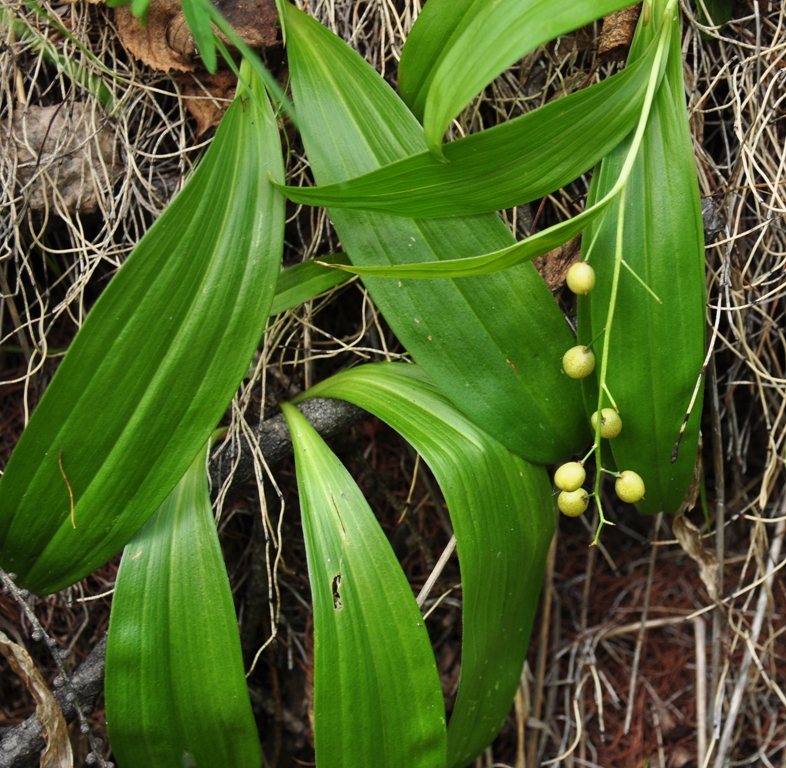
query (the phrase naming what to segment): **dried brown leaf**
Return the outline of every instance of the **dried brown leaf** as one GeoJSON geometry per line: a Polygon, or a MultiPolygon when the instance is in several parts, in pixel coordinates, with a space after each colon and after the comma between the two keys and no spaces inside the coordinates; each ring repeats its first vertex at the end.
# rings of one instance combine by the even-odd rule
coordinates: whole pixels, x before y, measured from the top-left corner
{"type": "Polygon", "coordinates": [[[43,736],[47,745],[41,757],[40,768],[73,768],[73,757],[66,723],[61,709],[49,690],[30,656],[24,648],[10,640],[4,633],[0,630],[0,651],[6,658],[11,668],[22,680],[36,702],[36,716],[41,726],[43,736]]]}
{"type": "Polygon", "coordinates": [[[125,49],[137,59],[154,69],[167,72],[171,70],[182,72],[191,72],[197,70],[197,65],[186,56],[172,49],[167,40],[167,30],[171,20],[179,13],[179,8],[173,10],[157,0],[150,3],[146,27],[142,28],[139,20],[132,15],[130,6],[115,7],[115,21],[120,39],[125,49]]]}
{"type": "Polygon", "coordinates": [[[679,510],[672,519],[672,531],[683,550],[699,565],[699,575],[706,588],[711,599],[716,603],[719,599],[718,572],[718,562],[715,554],[704,548],[702,537],[698,528],[684,515],[695,506],[700,492],[702,471],[702,442],[700,438],[693,478],[685,499],[679,510]]]}
{"type": "Polygon", "coordinates": [[[5,152],[14,160],[17,170],[16,180],[31,210],[53,209],[59,213],[90,213],[97,209],[99,191],[111,187],[122,170],[114,127],[97,115],[83,102],[66,103],[44,107],[32,105],[14,112],[12,120],[0,122],[0,138],[5,152]]]}
{"type": "Polygon", "coordinates": [[[563,245],[533,260],[534,265],[552,292],[559,290],[565,283],[567,273],[571,266],[580,258],[581,236],[580,234],[563,245]]]}
{"type": "Polygon", "coordinates": [[[277,40],[277,28],[276,21],[277,15],[275,0],[218,0],[215,4],[241,37],[250,47],[255,48],[274,45],[277,40]]]}
{"type": "MultiPolygon", "coordinates": [[[[193,72],[200,68],[191,58],[197,53],[193,37],[177,0],[153,0],[149,8],[146,26],[142,28],[139,19],[133,17],[129,6],[122,6],[115,9],[115,21],[122,44],[134,57],[154,69],[164,71],[193,72]]],[[[275,45],[277,38],[276,11],[275,0],[219,0],[215,4],[246,44],[253,48],[275,45]]],[[[229,45],[229,41],[221,35],[224,42],[229,45]]]]}
{"type": "Polygon", "coordinates": [[[598,51],[599,56],[606,61],[623,61],[627,56],[641,10],[641,4],[637,4],[604,17],[598,51]]]}
{"type": "Polygon", "coordinates": [[[210,129],[218,125],[234,94],[238,82],[232,70],[219,70],[215,74],[203,73],[196,74],[185,73],[178,76],[184,96],[187,109],[197,119],[197,138],[210,129]]]}

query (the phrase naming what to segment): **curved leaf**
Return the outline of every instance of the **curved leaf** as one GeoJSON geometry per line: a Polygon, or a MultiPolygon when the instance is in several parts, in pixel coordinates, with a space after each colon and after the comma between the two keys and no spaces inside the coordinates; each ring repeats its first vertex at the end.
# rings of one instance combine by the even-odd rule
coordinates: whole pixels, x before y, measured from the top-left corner
{"type": "Polygon", "coordinates": [[[178,482],[231,400],[262,334],[275,289],[283,244],[284,200],[269,184],[268,173],[284,178],[278,129],[261,87],[255,85],[256,99],[241,91],[221,123],[217,136],[193,177],[147,233],[91,311],[27,427],[0,482],[0,564],[34,592],[52,592],[70,585],[108,560],[129,540],[178,482]]]}
{"type": "Polygon", "coordinates": [[[428,148],[438,156],[442,156],[442,139],[452,119],[490,82],[527,53],[547,42],[629,4],[626,0],[459,0],[429,0],[419,17],[402,51],[399,72],[399,86],[404,100],[423,121],[428,148]]]}
{"type": "Polygon", "coordinates": [[[214,522],[205,469],[204,449],[163,504],[126,547],[117,577],[107,644],[105,687],[108,733],[119,768],[166,768],[194,766],[220,766],[224,768],[258,768],[261,763],[261,749],[246,684],[233,599],[214,522]]]}
{"type": "MultiPolygon", "coordinates": [[[[698,444],[701,399],[697,402],[682,441],[677,461],[672,463],[672,453],[703,363],[705,288],[703,235],[700,202],[683,88],[679,25],[674,21],[665,77],[656,95],[644,138],[625,193],[623,258],[664,303],[658,305],[631,274],[622,269],[611,337],[607,382],[623,421],[623,432],[610,443],[617,467],[636,471],[645,481],[647,497],[636,505],[645,513],[677,511],[692,480],[698,444]]],[[[585,344],[606,326],[614,258],[618,204],[616,200],[602,225],[593,224],[585,235],[584,244],[598,236],[590,258],[598,279],[594,291],[579,302],[579,334],[585,344]]],[[[591,200],[601,197],[615,182],[627,151],[627,141],[604,160],[593,181],[591,200]]],[[[657,30],[641,23],[630,56],[639,55],[657,30]]],[[[665,8],[665,0],[654,5],[652,18],[659,18],[665,8]]],[[[591,413],[597,408],[597,395],[588,407],[591,413]]]]}
{"type": "MultiPolygon", "coordinates": [[[[560,372],[561,353],[574,344],[573,337],[548,289],[530,264],[505,273],[460,281],[399,282],[374,279],[365,281],[370,293],[398,338],[434,381],[462,411],[511,449],[528,459],[545,463],[560,460],[579,448],[587,436],[578,384],[560,372]]],[[[340,39],[298,10],[287,5],[286,17],[292,84],[305,146],[317,181],[326,185],[356,176],[425,149],[421,127],[379,75],[340,39]]],[[[331,217],[353,264],[364,266],[430,262],[510,247],[515,241],[496,215],[425,221],[376,214],[331,210],[331,217]]]]}
{"type": "Polygon", "coordinates": [[[438,161],[429,150],[403,159],[354,179],[322,187],[278,187],[291,200],[304,204],[385,212],[413,218],[435,218],[493,212],[525,203],[553,192],[589,170],[626,137],[638,120],[655,51],[654,46],[650,54],[622,72],[598,84],[548,104],[516,119],[447,144],[443,151],[448,164],[438,161]]]}
{"type": "Polygon", "coordinates": [[[392,548],[356,484],[336,456],[295,407],[285,404],[281,405],[292,435],[314,612],[314,733],[317,764],[322,768],[443,768],[446,750],[445,715],[439,678],[425,623],[392,548]]]}
{"type": "Polygon", "coordinates": [[[416,366],[391,363],[365,365],[344,372],[318,384],[300,397],[335,397],[355,403],[384,420],[411,442],[432,469],[444,494],[454,527],[460,561],[463,597],[463,636],[460,686],[448,732],[448,768],[460,768],[482,753],[498,732],[507,717],[522,670],[539,595],[545,560],[555,526],[555,507],[546,470],[519,459],[462,415],[416,366]]]}
{"type": "Polygon", "coordinates": [[[338,253],[320,257],[316,260],[309,260],[293,266],[282,271],[278,277],[274,299],[269,311],[269,315],[273,316],[291,309],[348,280],[351,276],[339,270],[328,268],[320,264],[341,265],[349,265],[349,260],[346,254],[338,253]]]}
{"type": "Polygon", "coordinates": [[[424,279],[468,278],[497,273],[525,263],[565,243],[583,231],[589,223],[605,213],[612,199],[597,203],[580,214],[500,250],[476,256],[410,264],[394,264],[375,266],[342,265],[336,264],[337,271],[377,278],[424,279]]]}

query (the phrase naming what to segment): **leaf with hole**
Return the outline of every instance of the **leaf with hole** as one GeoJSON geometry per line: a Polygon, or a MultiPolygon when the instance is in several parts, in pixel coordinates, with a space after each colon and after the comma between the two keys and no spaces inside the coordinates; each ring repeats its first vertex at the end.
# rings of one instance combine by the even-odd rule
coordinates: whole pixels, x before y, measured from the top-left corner
{"type": "Polygon", "coordinates": [[[432,383],[417,366],[385,363],[364,365],[339,374],[316,385],[300,397],[333,397],[348,400],[370,411],[396,429],[422,454],[443,490],[455,531],[460,564],[463,601],[463,633],[460,687],[448,730],[448,768],[461,768],[483,752],[501,728],[507,716],[519,681],[539,596],[545,560],[555,527],[555,507],[546,470],[525,462],[469,421],[432,383]]]}
{"type": "Polygon", "coordinates": [[[444,766],[446,749],[445,714],[440,682],[425,623],[407,581],[387,539],[351,476],[300,412],[290,404],[281,405],[292,435],[314,614],[314,735],[317,764],[322,768],[401,768],[433,768],[444,766]]]}

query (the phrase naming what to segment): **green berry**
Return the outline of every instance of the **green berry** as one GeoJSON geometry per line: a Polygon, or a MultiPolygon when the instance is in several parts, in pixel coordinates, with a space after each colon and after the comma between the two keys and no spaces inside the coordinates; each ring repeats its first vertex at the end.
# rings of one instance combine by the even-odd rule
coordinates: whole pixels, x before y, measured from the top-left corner
{"type": "Polygon", "coordinates": [[[557,502],[559,510],[568,517],[578,517],[586,511],[589,503],[589,496],[585,489],[579,489],[574,491],[562,491],[558,496],[557,502]]]}
{"type": "MultiPolygon", "coordinates": [[[[613,408],[604,408],[601,412],[601,424],[600,433],[602,438],[607,439],[612,439],[618,436],[622,429],[622,421],[618,413],[613,408]]],[[[591,424],[594,432],[597,428],[597,421],[598,413],[596,412],[591,415],[591,424]]]]}
{"type": "Polygon", "coordinates": [[[579,261],[571,266],[567,273],[566,280],[568,288],[575,294],[586,295],[594,288],[596,279],[594,269],[585,261],[579,261]]]}
{"type": "Polygon", "coordinates": [[[563,370],[570,378],[577,379],[587,378],[595,369],[595,356],[591,349],[581,344],[570,349],[564,354],[562,362],[563,370]]]}
{"type": "Polygon", "coordinates": [[[570,462],[560,466],[556,471],[554,477],[554,483],[560,490],[572,492],[578,490],[583,484],[586,478],[586,473],[584,467],[578,462],[570,462]]]}
{"type": "Polygon", "coordinates": [[[636,472],[629,470],[621,472],[615,483],[615,491],[618,497],[623,501],[630,503],[636,503],[644,497],[645,491],[645,486],[641,477],[636,472]]]}

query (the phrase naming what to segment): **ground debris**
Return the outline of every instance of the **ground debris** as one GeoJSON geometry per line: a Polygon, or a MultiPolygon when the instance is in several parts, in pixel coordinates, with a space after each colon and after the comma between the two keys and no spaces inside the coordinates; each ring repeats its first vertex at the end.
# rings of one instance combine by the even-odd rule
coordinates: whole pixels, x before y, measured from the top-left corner
{"type": "Polygon", "coordinates": [[[111,123],[84,102],[62,102],[55,106],[29,106],[15,110],[13,117],[0,123],[0,141],[6,161],[15,165],[17,188],[33,211],[48,209],[68,213],[92,213],[97,209],[100,191],[111,187],[122,169],[114,129],[111,123]]]}

